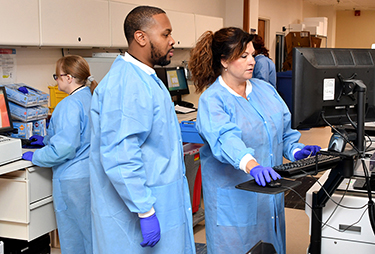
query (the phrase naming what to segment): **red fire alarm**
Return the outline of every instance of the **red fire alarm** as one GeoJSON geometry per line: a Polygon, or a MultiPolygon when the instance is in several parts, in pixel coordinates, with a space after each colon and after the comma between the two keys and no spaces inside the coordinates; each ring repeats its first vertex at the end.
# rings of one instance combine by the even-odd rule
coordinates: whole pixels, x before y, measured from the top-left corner
{"type": "Polygon", "coordinates": [[[355,10],[354,12],[355,16],[360,16],[360,10],[355,10]]]}

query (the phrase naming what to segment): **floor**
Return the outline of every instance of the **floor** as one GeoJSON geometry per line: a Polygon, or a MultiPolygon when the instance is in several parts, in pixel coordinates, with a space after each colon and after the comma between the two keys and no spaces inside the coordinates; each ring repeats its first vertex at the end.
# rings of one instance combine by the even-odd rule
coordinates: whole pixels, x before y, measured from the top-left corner
{"type": "MultiPolygon", "coordinates": [[[[285,210],[286,218],[286,253],[291,254],[301,254],[306,253],[309,243],[309,218],[304,210],[304,201],[300,199],[300,197],[294,198],[296,197],[290,198],[286,193],[286,206],[285,210]],[[298,201],[288,202],[288,200],[297,200],[298,201]]],[[[328,146],[328,142],[331,135],[330,128],[326,127],[300,131],[302,135],[300,141],[302,143],[312,145],[318,145],[324,148],[328,146]]],[[[201,243],[197,245],[197,254],[204,254],[206,253],[204,244],[206,243],[205,228],[205,221],[203,220],[194,227],[194,231],[195,243],[201,243]]],[[[310,183],[309,179],[302,179],[303,187],[307,190],[310,183]]],[[[52,249],[51,254],[61,254],[60,249],[52,249]]],[[[300,194],[304,197],[303,188],[300,194]]]]}

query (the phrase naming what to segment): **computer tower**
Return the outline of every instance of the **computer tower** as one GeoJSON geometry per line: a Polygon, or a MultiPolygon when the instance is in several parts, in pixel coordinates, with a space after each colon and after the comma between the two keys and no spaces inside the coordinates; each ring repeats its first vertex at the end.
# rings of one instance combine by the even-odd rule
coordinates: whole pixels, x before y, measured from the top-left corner
{"type": "Polygon", "coordinates": [[[0,241],[4,242],[3,243],[4,250],[3,254],[49,254],[51,253],[50,242],[50,237],[49,233],[39,237],[29,242],[24,240],[11,239],[7,238],[1,238],[0,236],[0,241]]]}

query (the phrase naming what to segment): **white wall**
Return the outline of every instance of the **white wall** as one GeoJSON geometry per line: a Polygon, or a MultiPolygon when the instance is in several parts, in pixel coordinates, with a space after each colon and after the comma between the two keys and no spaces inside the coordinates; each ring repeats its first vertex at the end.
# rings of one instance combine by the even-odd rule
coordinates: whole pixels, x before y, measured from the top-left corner
{"type": "MultiPolygon", "coordinates": [[[[270,58],[275,59],[276,34],[285,32],[281,31],[283,26],[288,27],[289,24],[294,23],[299,23],[302,19],[302,0],[286,0],[282,1],[276,0],[260,0],[259,3],[259,16],[263,18],[268,19],[270,23],[269,26],[269,45],[266,45],[270,52],[270,58]]],[[[285,34],[289,33],[287,30],[285,34]]]]}
{"type": "Polygon", "coordinates": [[[324,47],[326,46],[329,48],[334,48],[336,45],[336,8],[333,6],[327,6],[323,7],[319,7],[317,17],[327,17],[328,19],[328,23],[327,34],[326,43],[324,39],[322,41],[323,45],[320,47],[324,47]]]}
{"type": "Polygon", "coordinates": [[[375,11],[361,11],[360,16],[354,16],[354,10],[348,11],[338,11],[337,14],[336,42],[336,47],[341,48],[371,48],[372,43],[375,43],[375,31],[374,27],[375,21],[375,11]]]}
{"type": "Polygon", "coordinates": [[[237,27],[243,28],[243,0],[226,0],[225,10],[224,25],[226,27],[232,26],[237,27]]]}
{"type": "MultiPolygon", "coordinates": [[[[319,7],[316,5],[311,4],[306,1],[303,1],[302,12],[302,16],[303,18],[308,17],[317,17],[318,11],[319,11],[319,7]]],[[[301,21],[300,24],[302,21],[301,19],[301,21]]]]}
{"type": "Polygon", "coordinates": [[[58,59],[62,56],[61,49],[47,48],[40,48],[32,47],[28,48],[22,47],[11,47],[16,49],[16,74],[15,83],[24,83],[31,86],[46,92],[49,92],[48,85],[54,85],[57,83],[53,80],[52,76],[55,72],[55,64],[58,59]]]}

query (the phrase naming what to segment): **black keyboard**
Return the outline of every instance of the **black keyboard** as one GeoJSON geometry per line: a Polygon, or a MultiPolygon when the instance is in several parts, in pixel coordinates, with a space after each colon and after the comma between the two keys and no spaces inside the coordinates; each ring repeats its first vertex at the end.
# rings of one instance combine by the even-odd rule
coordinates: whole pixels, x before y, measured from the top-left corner
{"type": "Polygon", "coordinates": [[[343,159],[340,156],[323,154],[318,154],[318,155],[292,162],[287,163],[273,167],[273,169],[283,177],[288,177],[307,173],[311,173],[315,172],[316,168],[316,156],[318,159],[318,171],[322,171],[331,168],[337,164],[337,163],[343,159]]]}

